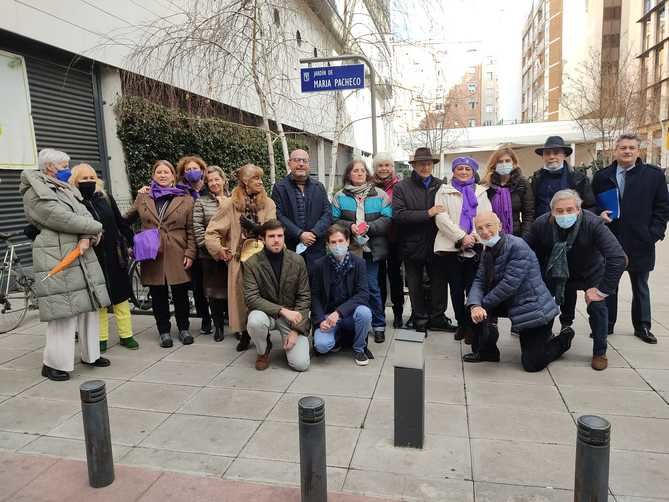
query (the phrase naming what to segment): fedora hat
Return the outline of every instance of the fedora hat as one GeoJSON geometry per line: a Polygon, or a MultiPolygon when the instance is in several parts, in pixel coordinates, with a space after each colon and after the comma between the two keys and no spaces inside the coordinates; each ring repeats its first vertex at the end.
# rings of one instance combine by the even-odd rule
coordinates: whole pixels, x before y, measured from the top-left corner
{"type": "Polygon", "coordinates": [[[420,147],[416,149],[412,159],[408,162],[412,165],[419,161],[424,161],[429,160],[433,162],[433,164],[439,163],[439,158],[432,155],[430,148],[426,147],[420,147]]]}
{"type": "Polygon", "coordinates": [[[547,138],[543,147],[535,149],[535,153],[541,156],[545,149],[563,149],[567,156],[571,155],[573,151],[571,147],[566,144],[561,136],[551,136],[547,138]]]}

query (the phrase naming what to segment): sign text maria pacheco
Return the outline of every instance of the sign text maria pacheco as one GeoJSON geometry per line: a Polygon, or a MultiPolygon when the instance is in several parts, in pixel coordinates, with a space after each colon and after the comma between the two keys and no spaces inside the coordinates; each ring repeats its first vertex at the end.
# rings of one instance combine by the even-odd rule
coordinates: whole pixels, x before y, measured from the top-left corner
{"type": "Polygon", "coordinates": [[[301,92],[338,91],[364,88],[364,81],[365,69],[364,64],[355,64],[329,67],[305,68],[301,68],[301,92]]]}

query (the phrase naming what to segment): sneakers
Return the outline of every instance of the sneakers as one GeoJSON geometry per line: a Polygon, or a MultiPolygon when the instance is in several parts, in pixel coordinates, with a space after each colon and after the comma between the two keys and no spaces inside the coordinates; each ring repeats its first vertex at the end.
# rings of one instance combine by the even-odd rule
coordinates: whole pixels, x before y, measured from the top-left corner
{"type": "Polygon", "coordinates": [[[140,347],[139,346],[138,342],[135,340],[133,336],[129,336],[131,337],[124,338],[120,338],[119,342],[120,344],[128,349],[132,350],[136,350],[140,347]]]}
{"type": "Polygon", "coordinates": [[[173,342],[170,333],[161,333],[159,334],[160,340],[160,346],[163,348],[170,348],[173,346],[173,342]]]}
{"type": "Polygon", "coordinates": [[[357,366],[364,366],[368,365],[369,361],[369,360],[367,356],[364,352],[355,352],[354,355],[354,360],[357,366]]]}
{"type": "Polygon", "coordinates": [[[189,345],[193,343],[193,338],[190,334],[188,330],[180,330],[178,336],[179,341],[184,345],[189,345]]]}
{"type": "Polygon", "coordinates": [[[608,365],[608,361],[606,355],[601,355],[597,356],[593,356],[591,364],[591,366],[594,370],[601,371],[606,369],[608,365]]]}
{"type": "Polygon", "coordinates": [[[374,339],[375,343],[384,343],[385,341],[385,333],[383,330],[379,329],[374,329],[374,339]]]}

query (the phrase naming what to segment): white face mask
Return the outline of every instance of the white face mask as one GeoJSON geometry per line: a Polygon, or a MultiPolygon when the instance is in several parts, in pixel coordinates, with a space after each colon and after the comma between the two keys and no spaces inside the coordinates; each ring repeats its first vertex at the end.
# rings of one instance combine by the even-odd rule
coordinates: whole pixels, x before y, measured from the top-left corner
{"type": "Polygon", "coordinates": [[[499,241],[502,237],[498,234],[497,234],[486,240],[482,239],[481,240],[482,243],[485,247],[490,248],[494,247],[499,241]]]}
{"type": "Polygon", "coordinates": [[[501,162],[496,164],[496,166],[495,170],[498,174],[503,176],[508,175],[512,172],[514,167],[512,163],[503,163],[501,162]]]}
{"type": "Polygon", "coordinates": [[[552,162],[554,163],[549,163],[545,164],[543,168],[548,171],[550,172],[554,172],[560,170],[563,166],[563,164],[559,162],[552,162]]]}

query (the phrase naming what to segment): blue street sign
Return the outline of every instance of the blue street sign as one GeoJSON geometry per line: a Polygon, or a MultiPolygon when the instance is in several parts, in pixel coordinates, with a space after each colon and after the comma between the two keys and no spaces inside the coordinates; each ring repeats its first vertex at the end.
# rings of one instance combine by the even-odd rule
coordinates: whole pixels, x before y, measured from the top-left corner
{"type": "Polygon", "coordinates": [[[310,68],[301,68],[301,92],[339,91],[364,88],[364,64],[355,64],[338,66],[310,68]]]}

